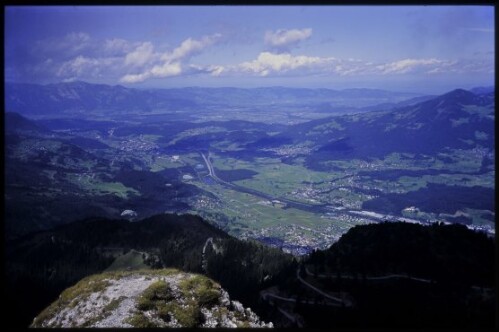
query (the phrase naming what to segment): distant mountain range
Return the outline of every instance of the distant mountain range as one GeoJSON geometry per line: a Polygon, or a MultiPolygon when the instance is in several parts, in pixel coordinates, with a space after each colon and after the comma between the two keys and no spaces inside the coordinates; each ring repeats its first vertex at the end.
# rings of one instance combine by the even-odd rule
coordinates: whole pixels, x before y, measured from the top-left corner
{"type": "Polygon", "coordinates": [[[32,116],[53,115],[80,115],[90,112],[101,112],[123,114],[134,112],[149,112],[153,110],[164,110],[168,111],[201,109],[207,106],[219,105],[248,107],[270,105],[301,105],[334,109],[340,107],[366,107],[380,104],[393,105],[422,95],[414,93],[396,92],[374,89],[348,89],[342,90],[275,87],[246,89],[236,88],[202,88],[198,87],[169,89],[153,89],[143,90],[128,88],[119,85],[114,86],[81,82],[73,82],[46,85],[7,83],[5,89],[5,95],[6,111],[19,113],[32,116]]]}

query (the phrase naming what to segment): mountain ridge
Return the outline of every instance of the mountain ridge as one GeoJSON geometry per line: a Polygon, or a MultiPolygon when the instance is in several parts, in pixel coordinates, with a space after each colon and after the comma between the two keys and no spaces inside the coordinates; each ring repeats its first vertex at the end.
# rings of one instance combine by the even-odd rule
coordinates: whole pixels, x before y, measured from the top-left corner
{"type": "Polygon", "coordinates": [[[119,85],[93,84],[81,81],[73,82],[42,85],[27,83],[6,83],[5,88],[6,102],[6,110],[26,114],[36,115],[75,114],[84,111],[96,112],[102,110],[106,110],[124,114],[132,112],[149,112],[154,109],[163,109],[170,110],[181,109],[194,110],[202,106],[211,105],[267,105],[272,103],[285,105],[298,103],[303,105],[310,104],[333,103],[338,106],[354,106],[358,107],[372,105],[381,102],[397,102],[419,96],[421,94],[404,92],[395,92],[378,89],[343,89],[345,90],[277,87],[255,88],[202,88],[198,87],[151,89],[143,89],[130,88],[119,85]]]}
{"type": "MultiPolygon", "coordinates": [[[[21,322],[28,324],[36,314],[57,298],[60,293],[86,276],[99,273],[114,266],[124,269],[144,266],[155,269],[162,268],[176,268],[186,272],[203,273],[220,283],[224,289],[228,291],[232,299],[240,301],[246,306],[253,308],[259,301],[258,292],[269,285],[277,283],[291,273],[296,267],[296,263],[292,256],[254,241],[244,241],[236,239],[199,217],[191,215],[161,214],[133,222],[127,220],[100,218],[92,218],[62,225],[53,229],[31,233],[20,238],[9,240],[6,247],[6,269],[7,295],[10,305],[11,315],[21,322]],[[34,300],[28,304],[23,300],[30,295],[34,300]],[[132,250],[137,254],[131,255],[132,250]],[[211,241],[211,246],[206,246],[211,241]]],[[[256,313],[261,317],[262,311],[256,313]]]]}
{"type": "MultiPolygon", "coordinates": [[[[273,141],[282,141],[288,144],[299,142],[304,137],[314,142],[315,149],[307,158],[322,162],[336,158],[363,158],[382,157],[391,152],[399,152],[432,154],[446,147],[453,148],[471,148],[476,145],[490,148],[494,147],[494,97],[489,95],[477,95],[462,89],[456,89],[446,94],[412,105],[388,110],[356,114],[333,116],[298,124],[272,137],[273,141]]],[[[265,141],[255,147],[266,147],[265,141]]],[[[308,165],[314,165],[314,161],[308,165]]]]}

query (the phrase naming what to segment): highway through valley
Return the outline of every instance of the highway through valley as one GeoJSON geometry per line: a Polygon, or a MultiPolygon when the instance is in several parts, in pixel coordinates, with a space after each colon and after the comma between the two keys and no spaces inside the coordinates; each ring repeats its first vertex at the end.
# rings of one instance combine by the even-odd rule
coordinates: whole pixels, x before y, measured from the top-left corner
{"type": "Polygon", "coordinates": [[[270,201],[277,200],[281,202],[286,204],[286,206],[302,210],[309,212],[317,213],[321,213],[332,212],[328,209],[325,204],[321,205],[316,205],[299,202],[280,197],[275,197],[265,193],[228,182],[221,179],[217,176],[214,168],[211,162],[209,153],[207,157],[204,153],[200,152],[201,155],[205,163],[211,178],[218,183],[230,189],[260,197],[266,199],[270,201]]]}

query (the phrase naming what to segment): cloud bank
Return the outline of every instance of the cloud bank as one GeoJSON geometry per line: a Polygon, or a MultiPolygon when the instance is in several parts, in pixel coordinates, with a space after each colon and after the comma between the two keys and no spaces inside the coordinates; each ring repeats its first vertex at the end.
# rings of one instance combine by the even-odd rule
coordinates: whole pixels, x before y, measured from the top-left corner
{"type": "Polygon", "coordinates": [[[197,37],[189,37],[167,51],[159,51],[162,45],[155,45],[149,41],[128,41],[120,38],[102,39],[95,39],[83,32],[70,33],[59,39],[48,39],[38,42],[30,50],[29,61],[25,66],[6,67],[6,74],[35,78],[39,77],[62,81],[80,80],[118,82],[129,84],[136,84],[152,79],[199,75],[205,75],[213,77],[276,77],[345,76],[370,77],[377,76],[383,79],[408,75],[422,75],[426,77],[449,74],[494,73],[494,63],[493,56],[468,59],[446,59],[434,57],[393,59],[385,62],[372,62],[367,59],[340,58],[333,56],[317,56],[305,54],[295,54],[288,49],[312,36],[312,29],[293,29],[285,30],[267,31],[261,52],[236,63],[223,63],[223,60],[211,63],[204,58],[204,63],[196,63],[195,56],[221,44],[222,35],[218,33],[197,37]]]}
{"type": "Polygon", "coordinates": [[[317,57],[301,55],[294,56],[289,53],[277,53],[263,52],[259,54],[255,60],[244,62],[235,66],[229,66],[224,69],[226,73],[265,76],[281,76],[290,75],[297,76],[316,75],[355,76],[369,75],[386,76],[400,76],[406,74],[418,74],[427,75],[445,73],[488,72],[493,72],[493,63],[485,62],[448,60],[432,58],[408,59],[403,59],[391,62],[383,63],[375,63],[358,59],[341,59],[333,57],[317,57]]]}

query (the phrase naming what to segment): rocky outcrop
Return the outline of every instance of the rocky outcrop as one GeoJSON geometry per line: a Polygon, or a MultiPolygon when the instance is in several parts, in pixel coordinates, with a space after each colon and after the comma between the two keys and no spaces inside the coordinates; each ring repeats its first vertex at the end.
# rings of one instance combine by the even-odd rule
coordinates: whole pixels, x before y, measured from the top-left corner
{"type": "Polygon", "coordinates": [[[256,314],[238,302],[230,300],[228,293],[212,280],[202,275],[187,273],[172,269],[152,270],[109,272],[85,278],[72,287],[65,290],[58,299],[37,316],[32,323],[32,327],[141,327],[218,327],[222,328],[239,327],[273,327],[272,323],[263,323],[256,314]]]}

